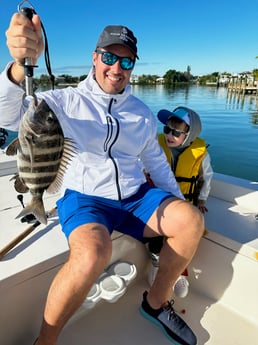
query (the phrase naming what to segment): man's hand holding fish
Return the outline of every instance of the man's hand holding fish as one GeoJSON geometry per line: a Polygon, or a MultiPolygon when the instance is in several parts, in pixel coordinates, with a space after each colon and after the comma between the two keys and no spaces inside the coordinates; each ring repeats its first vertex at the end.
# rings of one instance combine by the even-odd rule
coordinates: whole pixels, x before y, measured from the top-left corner
{"type": "Polygon", "coordinates": [[[15,61],[12,65],[9,70],[9,76],[12,81],[19,84],[24,80],[24,70],[23,66],[25,58],[31,58],[34,65],[36,65],[38,59],[44,49],[44,44],[42,36],[41,23],[40,19],[38,15],[33,16],[32,20],[28,19],[27,17],[20,13],[15,13],[12,18],[10,26],[6,32],[7,41],[7,45],[9,49],[11,55],[15,61]]]}

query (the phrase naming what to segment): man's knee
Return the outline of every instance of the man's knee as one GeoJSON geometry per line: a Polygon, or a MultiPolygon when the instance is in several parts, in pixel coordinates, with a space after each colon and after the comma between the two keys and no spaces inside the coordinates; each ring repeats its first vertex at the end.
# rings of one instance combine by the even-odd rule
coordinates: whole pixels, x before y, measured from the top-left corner
{"type": "Polygon", "coordinates": [[[90,268],[91,267],[100,269],[105,267],[108,263],[110,259],[112,252],[112,243],[109,232],[104,228],[98,227],[96,226],[91,228],[87,225],[79,228],[74,231],[69,238],[70,252],[69,258],[75,261],[79,265],[90,268]]]}
{"type": "Polygon", "coordinates": [[[193,206],[191,205],[192,210],[190,215],[189,216],[189,222],[188,220],[189,227],[193,235],[197,236],[201,238],[204,232],[205,228],[204,221],[204,217],[203,215],[196,206],[193,206]]]}
{"type": "Polygon", "coordinates": [[[170,212],[172,219],[170,219],[172,225],[174,223],[175,227],[176,227],[175,231],[180,230],[179,232],[189,233],[191,237],[193,236],[197,238],[202,236],[204,232],[204,219],[203,215],[196,206],[193,205],[186,201],[176,201],[177,205],[172,209],[171,208],[170,212]]]}

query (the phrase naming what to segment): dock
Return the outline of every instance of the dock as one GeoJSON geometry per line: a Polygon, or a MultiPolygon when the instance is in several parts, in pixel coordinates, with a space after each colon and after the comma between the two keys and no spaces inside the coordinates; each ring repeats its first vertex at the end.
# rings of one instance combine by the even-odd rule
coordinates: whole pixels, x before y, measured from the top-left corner
{"type": "Polygon", "coordinates": [[[256,94],[257,96],[258,87],[257,82],[248,80],[245,78],[231,78],[228,84],[228,91],[233,92],[240,94],[246,95],[247,94],[256,94]]]}

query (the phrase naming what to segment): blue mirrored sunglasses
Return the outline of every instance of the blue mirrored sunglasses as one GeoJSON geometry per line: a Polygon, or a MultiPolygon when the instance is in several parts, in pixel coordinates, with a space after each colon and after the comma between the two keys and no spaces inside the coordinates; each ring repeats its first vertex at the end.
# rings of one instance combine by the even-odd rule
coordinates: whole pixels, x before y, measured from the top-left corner
{"type": "Polygon", "coordinates": [[[135,63],[135,59],[133,59],[129,57],[120,57],[110,52],[99,50],[97,48],[96,53],[101,54],[101,61],[105,64],[110,66],[113,65],[119,60],[120,66],[123,70],[129,70],[133,69],[135,63]]]}

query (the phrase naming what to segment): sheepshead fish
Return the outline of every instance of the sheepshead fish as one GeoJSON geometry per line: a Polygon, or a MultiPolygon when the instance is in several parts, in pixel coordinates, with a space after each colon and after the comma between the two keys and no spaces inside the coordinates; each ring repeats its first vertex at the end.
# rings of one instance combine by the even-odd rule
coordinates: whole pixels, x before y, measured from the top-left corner
{"type": "Polygon", "coordinates": [[[43,195],[44,191],[52,193],[56,192],[60,189],[66,168],[75,153],[75,146],[72,140],[65,138],[59,122],[56,116],[43,99],[36,105],[36,100],[32,100],[28,108],[21,121],[17,139],[11,142],[6,151],[6,155],[17,155],[18,174],[15,178],[15,188],[17,192],[22,193],[29,191],[32,197],[30,202],[16,218],[29,214],[33,214],[41,223],[46,224],[47,220],[46,214],[43,202],[43,195]]]}

